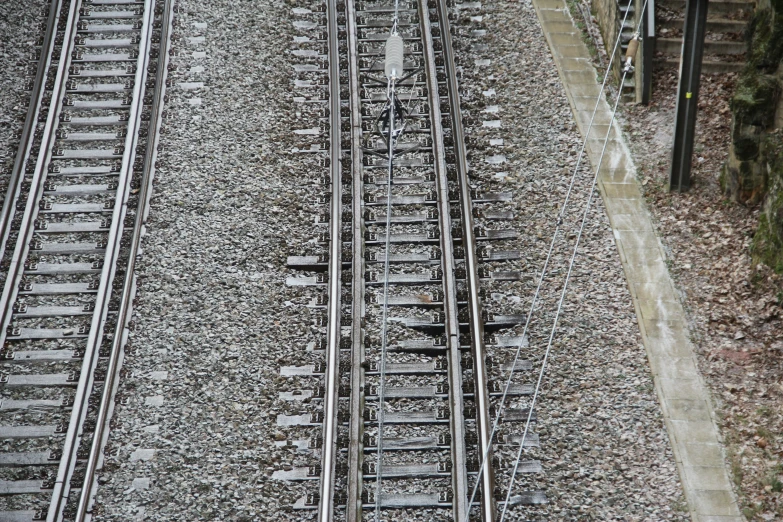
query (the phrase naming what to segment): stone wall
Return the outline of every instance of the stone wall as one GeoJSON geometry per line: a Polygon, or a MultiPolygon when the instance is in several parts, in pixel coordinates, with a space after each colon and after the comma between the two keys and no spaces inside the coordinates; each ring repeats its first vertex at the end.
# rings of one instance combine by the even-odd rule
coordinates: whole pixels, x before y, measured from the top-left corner
{"type": "MultiPolygon", "coordinates": [[[[591,0],[591,9],[598,22],[598,24],[604,44],[608,52],[612,50],[621,28],[620,27],[623,15],[618,7],[618,0],[591,0]]],[[[612,69],[612,73],[616,81],[619,81],[621,74],[622,50],[618,47],[612,69]]],[[[625,4],[629,0],[620,0],[625,4]]],[[[579,0],[567,0],[578,2],[579,0]]]]}
{"type": "Polygon", "coordinates": [[[732,119],[732,143],[729,157],[721,175],[721,186],[728,197],[748,206],[761,204],[759,227],[754,237],[752,252],[755,262],[762,262],[783,273],[783,129],[783,65],[783,0],[761,0],[748,29],[748,63],[740,76],[735,94],[731,101],[732,119]]]}
{"type": "Polygon", "coordinates": [[[780,128],[766,136],[762,154],[767,158],[768,180],[768,192],[764,199],[759,219],[759,224],[752,243],[752,254],[755,262],[761,262],[771,267],[778,273],[783,273],[783,128],[780,128]]]}

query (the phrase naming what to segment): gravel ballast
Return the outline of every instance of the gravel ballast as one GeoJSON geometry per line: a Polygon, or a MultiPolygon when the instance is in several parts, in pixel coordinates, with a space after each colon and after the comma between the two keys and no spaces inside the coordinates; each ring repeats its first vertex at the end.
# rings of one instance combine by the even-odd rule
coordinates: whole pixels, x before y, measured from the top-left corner
{"type": "MultiPolygon", "coordinates": [[[[319,253],[313,219],[326,208],[314,200],[324,189],[317,181],[326,171],[315,154],[293,154],[293,148],[307,148],[319,138],[292,132],[317,127],[317,105],[294,101],[304,93],[296,89],[294,65],[305,61],[290,51],[319,48],[293,45],[319,17],[293,8],[315,8],[319,3],[182,1],[176,35],[173,79],[147,232],[138,266],[139,289],[129,353],[125,361],[118,401],[96,501],[95,520],[295,520],[308,517],[282,509],[316,486],[272,481],[273,470],[317,463],[320,454],[276,446],[285,439],[305,439],[318,433],[316,428],[278,428],[277,414],[315,411],[313,406],[279,399],[279,392],[315,388],[313,377],[280,377],[279,366],[321,362],[323,354],[305,349],[317,336],[307,304],[316,291],[286,285],[286,278],[298,273],[285,268],[286,255],[319,253]]],[[[659,411],[621,265],[601,203],[596,201],[586,230],[537,408],[543,474],[524,478],[523,489],[544,489],[551,502],[528,513],[529,517],[553,520],[687,520],[674,462],[659,411]]],[[[513,191],[513,222],[477,222],[491,228],[514,228],[521,237],[496,248],[522,250],[524,260],[497,267],[524,271],[521,283],[489,283],[486,308],[493,313],[526,313],[580,143],[567,101],[532,6],[528,1],[493,3],[461,13],[458,23],[467,30],[486,29],[486,37],[458,37],[457,58],[463,69],[464,106],[474,118],[468,134],[487,145],[490,139],[503,141],[471,156],[472,176],[478,190],[513,191]],[[500,119],[500,128],[482,123],[500,119]]],[[[524,357],[539,364],[585,198],[584,181],[592,175],[585,170],[566,220],[566,240],[559,242],[552,268],[560,274],[543,285],[543,306],[530,331],[531,346],[524,357]]],[[[535,383],[532,372],[518,382],[535,383]]]]}
{"type": "Polygon", "coordinates": [[[26,90],[25,77],[34,70],[35,65],[31,60],[40,33],[39,24],[46,21],[42,13],[45,2],[41,0],[20,0],[0,3],[0,41],[4,43],[0,51],[0,133],[0,197],[4,198],[7,189],[8,179],[19,145],[18,135],[22,129],[29,105],[29,94],[26,90]]]}
{"type": "MultiPolygon", "coordinates": [[[[528,454],[543,461],[544,476],[524,476],[516,482],[519,489],[544,489],[551,503],[526,514],[543,519],[644,520],[685,520],[689,519],[672,453],[657,402],[629,291],[600,197],[595,194],[558,324],[537,408],[541,448],[528,454]]],[[[468,39],[469,46],[456,52],[464,72],[462,83],[473,94],[463,102],[477,123],[469,125],[468,134],[488,148],[472,157],[473,176],[479,190],[513,191],[515,222],[508,224],[520,232],[520,240],[497,248],[521,248],[526,258],[521,267],[527,279],[498,291],[496,283],[488,287],[494,299],[485,306],[495,313],[527,313],[581,145],[572,114],[531,3],[501,2],[464,12],[460,19],[469,35],[486,29],[486,36],[468,39]],[[494,147],[492,140],[504,140],[494,147]]],[[[585,204],[593,170],[581,168],[546,279],[541,290],[542,299],[530,325],[530,347],[521,354],[533,361],[534,372],[515,382],[535,384],[585,204]]],[[[505,494],[508,472],[498,481],[505,494]]],[[[505,458],[516,457],[516,452],[502,453],[505,458]]],[[[501,228],[487,222],[487,228],[501,228]]]]}

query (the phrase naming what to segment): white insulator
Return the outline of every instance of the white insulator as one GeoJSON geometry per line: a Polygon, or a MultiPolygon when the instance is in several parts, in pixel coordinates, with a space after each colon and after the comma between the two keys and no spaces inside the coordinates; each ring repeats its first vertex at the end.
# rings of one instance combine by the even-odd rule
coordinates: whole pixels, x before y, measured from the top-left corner
{"type": "Polygon", "coordinates": [[[404,55],[404,51],[403,38],[397,34],[393,34],[386,40],[385,49],[385,71],[386,77],[390,79],[395,78],[401,78],[403,73],[404,55]]]}

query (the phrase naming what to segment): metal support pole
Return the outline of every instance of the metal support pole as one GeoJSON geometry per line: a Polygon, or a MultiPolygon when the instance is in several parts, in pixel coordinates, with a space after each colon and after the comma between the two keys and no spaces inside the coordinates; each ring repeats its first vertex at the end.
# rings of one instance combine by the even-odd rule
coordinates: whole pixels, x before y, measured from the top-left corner
{"type": "Polygon", "coordinates": [[[652,94],[653,60],[655,49],[655,4],[654,0],[647,0],[647,4],[645,9],[641,16],[642,28],[641,30],[642,40],[641,79],[642,84],[641,95],[641,103],[646,105],[650,103],[652,94]]]}
{"type": "Polygon", "coordinates": [[[693,151],[701,68],[703,54],[706,22],[708,6],[708,0],[687,0],[681,61],[677,97],[676,115],[669,184],[669,191],[684,191],[690,187],[691,160],[693,151]]]}

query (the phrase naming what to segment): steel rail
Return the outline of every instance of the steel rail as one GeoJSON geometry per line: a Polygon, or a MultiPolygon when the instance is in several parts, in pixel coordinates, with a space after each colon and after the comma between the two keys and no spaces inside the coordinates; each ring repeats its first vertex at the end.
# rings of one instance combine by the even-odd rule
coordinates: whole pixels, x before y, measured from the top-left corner
{"type": "Polygon", "coordinates": [[[0,346],[4,346],[8,328],[13,312],[12,306],[23,274],[24,264],[29,248],[29,241],[32,234],[36,205],[43,191],[43,187],[46,176],[46,167],[51,159],[51,148],[65,90],[66,77],[71,58],[71,54],[81,0],[71,0],[69,14],[66,24],[64,40],[46,120],[42,133],[41,144],[31,182],[31,186],[22,216],[19,233],[11,260],[9,264],[8,273],[0,299],[0,346]]]}
{"type": "Polygon", "coordinates": [[[30,95],[30,102],[24,125],[21,133],[20,142],[11,174],[0,218],[0,232],[3,236],[0,240],[0,262],[3,259],[8,238],[11,231],[10,224],[16,211],[16,206],[24,179],[26,166],[34,145],[35,130],[40,112],[42,107],[46,81],[51,62],[63,0],[52,0],[49,5],[49,12],[45,34],[34,82],[30,95]]]}
{"type": "Polygon", "coordinates": [[[474,393],[480,460],[480,465],[478,482],[482,487],[481,517],[484,522],[494,521],[496,514],[494,495],[494,471],[491,465],[492,458],[491,449],[492,439],[485,350],[484,341],[484,328],[479,294],[480,284],[473,219],[473,213],[468,175],[468,168],[457,77],[448,16],[448,7],[445,0],[437,0],[438,10],[441,26],[441,36],[448,88],[448,95],[451,109],[453,138],[460,198],[463,238],[463,248],[465,252],[466,273],[471,339],[471,352],[473,359],[474,393]]]}
{"type": "Polygon", "coordinates": [[[351,393],[349,398],[351,415],[349,429],[348,468],[349,472],[346,511],[346,521],[351,522],[360,522],[362,518],[361,497],[363,486],[363,453],[362,448],[364,423],[362,414],[363,410],[364,370],[365,355],[362,323],[365,316],[365,289],[364,285],[365,261],[363,210],[362,129],[359,71],[355,0],[346,0],[346,29],[348,60],[348,74],[350,94],[352,198],[352,286],[351,368],[350,379],[351,393]]]}
{"type": "Polygon", "coordinates": [[[319,507],[318,518],[319,522],[331,522],[333,518],[333,506],[337,449],[337,419],[339,407],[340,351],[341,334],[342,214],[341,121],[339,60],[337,15],[336,0],[327,0],[327,11],[329,71],[330,171],[332,191],[329,254],[328,321],[327,332],[323,436],[322,449],[322,465],[319,495],[319,507]]]}
{"type": "Polygon", "coordinates": [[[76,457],[82,434],[82,426],[87,413],[89,396],[94,383],[94,371],[98,361],[98,353],[101,342],[108,312],[108,306],[113,282],[130,191],[130,183],[143,107],[142,92],[145,85],[154,12],[153,0],[145,0],[139,48],[139,55],[131,104],[129,110],[129,119],[122,161],[118,179],[117,194],[111,221],[94,311],[86,344],[83,362],[74,400],[74,405],[65,439],[65,443],[46,522],[58,522],[62,520],[64,508],[70,494],[70,481],[76,462],[76,457]]]}
{"type": "MultiPolygon", "coordinates": [[[[454,520],[459,522],[469,520],[468,506],[467,459],[465,441],[465,428],[459,328],[457,286],[455,275],[455,261],[453,247],[449,191],[437,74],[429,13],[428,0],[418,0],[420,18],[422,26],[422,35],[428,92],[431,98],[430,112],[437,197],[438,223],[441,231],[440,238],[441,258],[443,277],[445,331],[449,378],[449,400],[451,413],[452,449],[453,510],[454,520]]],[[[447,27],[441,26],[441,38],[448,33],[447,27]]],[[[444,41],[443,50],[451,44],[444,41]]],[[[440,16],[441,24],[445,17],[440,16]]]]}
{"type": "Polygon", "coordinates": [[[107,427],[112,413],[113,400],[119,383],[117,379],[122,362],[123,347],[125,343],[126,325],[132,315],[132,302],[135,292],[135,267],[148,211],[154,176],[160,127],[162,122],[163,100],[165,94],[169,57],[169,49],[173,27],[173,0],[164,0],[164,9],[162,19],[160,45],[155,84],[155,94],[151,108],[148,139],[143,167],[136,218],[129,248],[129,256],[124,278],[117,322],[110,352],[106,378],[96,421],[96,426],[86,466],[86,470],[76,515],[74,522],[84,522],[90,515],[97,479],[95,475],[108,435],[107,427]]]}

